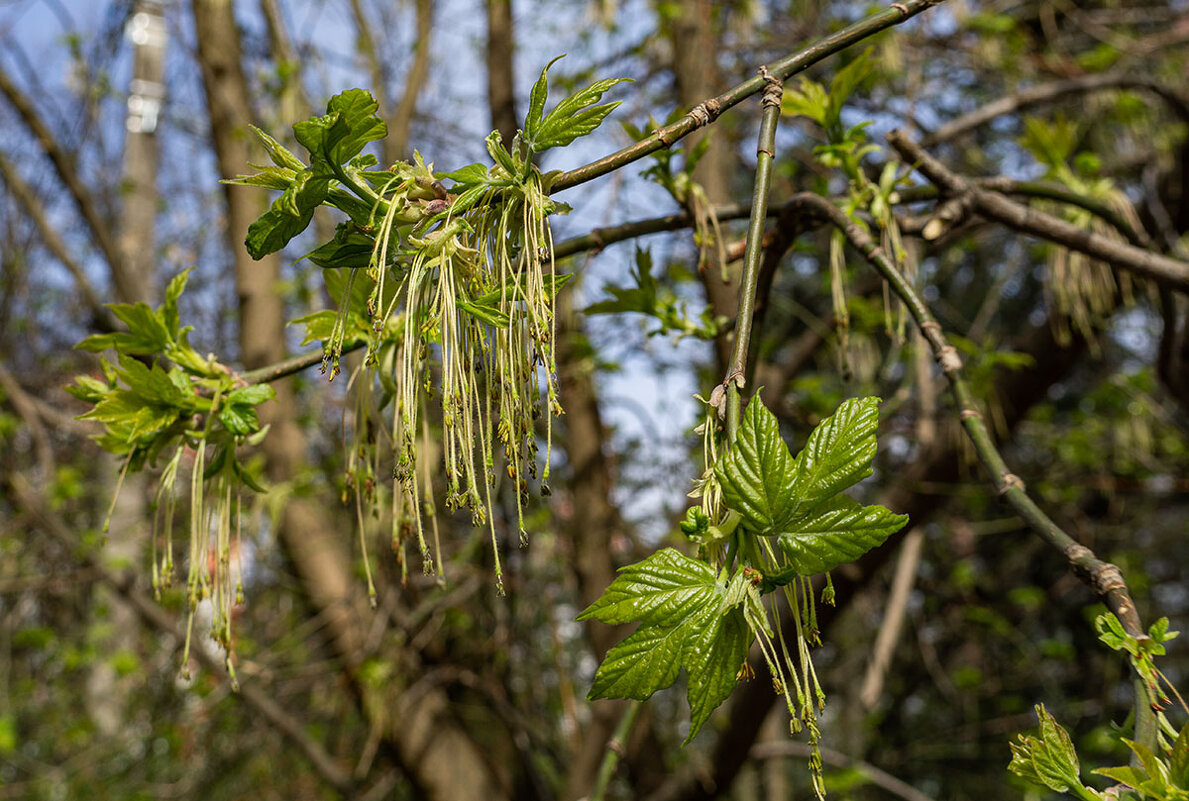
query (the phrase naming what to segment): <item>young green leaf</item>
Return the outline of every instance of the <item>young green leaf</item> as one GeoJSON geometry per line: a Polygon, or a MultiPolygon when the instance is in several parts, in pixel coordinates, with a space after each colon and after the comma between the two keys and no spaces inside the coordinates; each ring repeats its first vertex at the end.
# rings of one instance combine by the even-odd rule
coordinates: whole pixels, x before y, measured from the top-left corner
{"type": "Polygon", "coordinates": [[[748,404],[735,442],[719,460],[715,468],[728,507],[742,515],[747,528],[755,534],[773,536],[781,534],[798,502],[788,490],[793,477],[794,462],[780,434],[779,425],[774,416],[756,396],[748,404]]]}
{"type": "Polygon", "coordinates": [[[870,474],[875,451],[875,431],[878,421],[878,398],[846,400],[834,415],[821,423],[810,436],[805,448],[794,461],[781,437],[777,420],[758,398],[753,398],[747,408],[735,442],[720,458],[714,469],[728,507],[742,516],[745,528],[753,534],[779,537],[779,546],[799,574],[806,575],[827,571],[855,559],[880,544],[907,522],[907,516],[894,514],[880,505],[864,506],[838,493],[870,474]]]}
{"type": "Polygon", "coordinates": [[[364,146],[369,142],[384,138],[387,134],[387,127],[384,121],[376,115],[378,104],[369,92],[361,89],[352,89],[333,96],[328,103],[326,115],[300,122],[294,125],[295,139],[309,150],[314,161],[321,160],[337,167],[346,163],[361,152],[364,146]]]}
{"type": "Polygon", "coordinates": [[[288,242],[307,228],[317,207],[326,200],[329,192],[330,179],[327,175],[317,172],[315,168],[309,168],[297,174],[291,184],[262,216],[250,225],[245,243],[250,256],[257,260],[284,247],[288,242]]]}
{"type": "Polygon", "coordinates": [[[880,505],[864,506],[842,494],[814,507],[810,513],[795,518],[784,525],[778,541],[782,550],[800,574],[805,575],[828,572],[838,566],[855,560],[871,549],[878,546],[907,523],[907,516],[896,514],[880,505]]]}
{"type": "Polygon", "coordinates": [[[548,92],[548,81],[547,74],[549,69],[566,54],[562,54],[554,58],[545,66],[530,92],[530,100],[523,131],[526,140],[531,142],[536,135],[539,126],[543,118],[544,107],[548,92]]]}
{"type": "Polygon", "coordinates": [[[284,168],[297,172],[305,169],[306,165],[294,154],[265,132],[255,126],[249,126],[261,141],[270,158],[277,167],[284,168]]]}
{"type": "Polygon", "coordinates": [[[236,436],[248,436],[260,428],[256,409],[250,405],[239,403],[225,403],[219,407],[218,418],[228,432],[236,436]]]}
{"type": "Polygon", "coordinates": [[[795,474],[791,489],[797,499],[796,511],[810,507],[846,489],[872,474],[871,464],[877,449],[875,433],[878,425],[878,397],[845,400],[833,415],[821,423],[811,434],[804,448],[798,456],[794,468],[795,474]]]}
{"type": "Polygon", "coordinates": [[[565,146],[595,130],[619,104],[618,102],[595,106],[604,93],[616,84],[632,80],[626,78],[606,79],[597,81],[558,103],[547,115],[542,115],[547,95],[547,70],[562,56],[558,56],[546,66],[530,93],[530,105],[522,133],[524,141],[534,152],[540,153],[551,148],[565,146]]]}
{"type": "Polygon", "coordinates": [[[178,310],[178,299],[185,289],[193,267],[184,270],[174,277],[167,286],[161,312],[161,319],[170,335],[176,339],[180,330],[180,320],[178,310]]]}
{"type": "Polygon", "coordinates": [[[741,608],[726,604],[726,588],[717,581],[712,567],[668,547],[636,564],[625,567],[601,597],[578,616],[578,620],[596,619],[613,625],[638,620],[641,627],[609,651],[597,673],[588,698],[628,698],[643,700],[675,682],[682,666],[688,673],[687,699],[691,709],[691,727],[686,742],[691,741],[710,714],[733,691],[739,670],[746,659],[751,636],[741,608]]]}
{"type": "Polygon", "coordinates": [[[364,268],[370,264],[372,252],[375,245],[375,240],[358,230],[356,226],[350,223],[340,223],[331,239],[306,255],[308,259],[319,267],[328,268],[364,268]]]}
{"type": "Polygon", "coordinates": [[[1018,742],[1010,744],[1013,756],[1009,767],[1010,771],[1030,782],[1057,792],[1078,791],[1084,789],[1080,779],[1080,765],[1072,742],[1068,734],[1040,704],[1035,707],[1040,723],[1040,737],[1019,735],[1018,742]]]}
{"type": "Polygon", "coordinates": [[[275,390],[270,384],[255,384],[235,389],[228,393],[226,401],[232,404],[244,404],[250,406],[255,406],[275,398],[275,390]]]}

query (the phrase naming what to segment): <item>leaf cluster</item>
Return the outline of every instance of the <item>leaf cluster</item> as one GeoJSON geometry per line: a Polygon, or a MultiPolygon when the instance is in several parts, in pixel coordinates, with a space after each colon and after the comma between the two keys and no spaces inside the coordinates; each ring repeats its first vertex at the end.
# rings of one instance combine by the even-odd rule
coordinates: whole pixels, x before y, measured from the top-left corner
{"type": "Polygon", "coordinates": [[[655,319],[659,326],[647,334],[651,337],[676,332],[678,340],[689,335],[700,339],[714,339],[720,332],[723,320],[715,317],[709,308],[704,309],[696,321],[690,317],[685,302],[680,300],[672,289],[660,285],[653,276],[653,264],[650,250],[637,247],[631,275],[636,285],[624,288],[608,284],[604,288],[613,298],[596,302],[584,308],[584,314],[640,313],[655,319]]]}
{"type": "MultiPolygon", "coordinates": [[[[130,467],[136,470],[177,444],[201,439],[227,447],[261,434],[256,407],[275,396],[273,388],[267,385],[238,385],[232,372],[211,358],[201,356],[188,342],[190,328],[180,326],[177,303],[189,279],[189,269],[175,277],[167,287],[163,304],[155,310],[144,303],[109,305],[115,316],[127,325],[127,331],[89,336],[76,347],[93,352],[115,350],[116,365],[100,357],[103,379],[82,375],[66,390],[93,407],[80,418],[101,423],[105,430],[95,438],[110,453],[128,456],[130,467]],[[195,422],[209,416],[218,424],[204,429],[195,422]]],[[[245,480],[255,487],[255,481],[241,468],[245,480]]]]}
{"type": "MultiPolygon", "coordinates": [[[[879,506],[863,506],[840,493],[871,474],[878,414],[878,398],[848,400],[816,428],[795,460],[780,434],[777,420],[756,396],[750,401],[736,439],[714,465],[713,474],[721,486],[726,513],[713,519],[700,508],[692,508],[681,523],[681,532],[708,550],[730,542],[729,554],[740,556],[736,565],[730,555],[720,569],[669,548],[622,570],[607,591],[578,617],[617,624],[640,620],[640,628],[608,653],[595,678],[590,698],[645,698],[676,681],[681,667],[687,670],[692,739],[713,709],[724,700],[747,670],[743,665],[750,645],[758,635],[770,653],[772,631],[760,598],[809,574],[825,572],[855,559],[902,527],[908,519],[879,506]],[[775,539],[781,558],[766,558],[763,541],[775,539]]],[[[796,691],[812,727],[808,699],[798,683],[796,691]]]]}

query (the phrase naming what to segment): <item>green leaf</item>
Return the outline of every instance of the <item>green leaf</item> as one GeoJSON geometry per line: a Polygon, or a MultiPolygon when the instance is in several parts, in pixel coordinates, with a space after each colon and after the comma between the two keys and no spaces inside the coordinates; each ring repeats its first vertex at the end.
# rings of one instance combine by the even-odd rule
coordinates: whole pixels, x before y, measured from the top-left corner
{"type": "Polygon", "coordinates": [[[621,100],[610,103],[591,107],[568,117],[555,119],[553,114],[544,122],[536,140],[531,147],[538,153],[552,148],[569,146],[575,139],[588,135],[599,127],[608,115],[621,104],[621,100]]]}
{"type": "Polygon", "coordinates": [[[736,440],[714,467],[728,508],[741,514],[748,529],[757,534],[771,536],[780,534],[793,515],[798,503],[788,490],[793,477],[794,462],[780,434],[778,421],[756,396],[748,403],[736,440]]]}
{"type": "Polygon", "coordinates": [[[796,88],[786,88],[782,98],[782,114],[790,116],[806,116],[824,127],[830,112],[831,105],[829,96],[822,85],[803,77],[796,88]]]}
{"type": "Polygon", "coordinates": [[[619,103],[612,103],[595,106],[605,92],[617,84],[632,80],[626,78],[604,79],[593,83],[560,102],[546,115],[542,116],[547,94],[547,70],[559,59],[555,58],[544,70],[530,93],[530,105],[523,131],[524,142],[535,152],[540,153],[553,147],[566,146],[576,139],[595,130],[619,103]]]}
{"type": "Polygon", "coordinates": [[[316,208],[326,200],[329,192],[330,178],[317,172],[311,167],[297,174],[291,184],[262,216],[250,225],[245,243],[250,256],[257,260],[268,254],[278,251],[308,227],[316,208]]]}
{"type": "Polygon", "coordinates": [[[239,175],[234,178],[221,180],[220,183],[262,188],[283,191],[289,187],[297,173],[295,170],[286,168],[254,165],[249,165],[258,170],[256,174],[246,175],[239,175]]]}
{"type": "MultiPolygon", "coordinates": [[[[488,177],[488,168],[482,164],[475,163],[450,172],[436,173],[438,179],[450,180],[457,184],[467,186],[486,182],[488,177]]],[[[489,134],[488,141],[492,138],[489,134]]]]}
{"type": "Polygon", "coordinates": [[[114,390],[80,418],[94,420],[105,424],[114,440],[124,444],[131,444],[154,436],[179,420],[179,412],[176,407],[159,405],[147,402],[144,397],[130,390],[114,390]]]}
{"type": "Polygon", "coordinates": [[[261,485],[252,472],[246,468],[238,461],[234,461],[232,466],[235,476],[246,486],[253,491],[259,493],[266,493],[267,489],[261,485]]]}
{"type": "Polygon", "coordinates": [[[1171,783],[1180,789],[1189,790],[1189,723],[1185,723],[1172,746],[1169,761],[1169,778],[1171,783]]]}
{"type": "Polygon", "coordinates": [[[227,402],[233,404],[245,404],[251,406],[255,406],[275,398],[275,390],[270,384],[255,384],[232,390],[226,397],[227,402]]]}
{"type": "MultiPolygon", "coordinates": [[[[526,291],[527,277],[522,274],[508,279],[504,282],[503,289],[493,289],[474,299],[475,304],[493,305],[503,298],[508,299],[518,296],[523,297],[526,291]]],[[[543,276],[544,291],[549,299],[553,299],[556,295],[573,277],[573,273],[560,273],[550,276],[543,276]]]]}
{"type": "MultiPolygon", "coordinates": [[[[500,166],[510,176],[515,176],[518,172],[515,160],[503,143],[501,134],[497,131],[492,131],[486,138],[486,147],[494,162],[500,166]]],[[[482,180],[471,183],[487,183],[487,177],[485,174],[482,180]]]]}
{"type": "Polygon", "coordinates": [[[1075,792],[1083,789],[1080,777],[1080,765],[1072,742],[1068,734],[1040,704],[1035,707],[1040,723],[1040,737],[1020,735],[1017,743],[1010,744],[1013,756],[1009,770],[1036,785],[1045,787],[1056,792],[1066,792],[1073,788],[1075,792]]]}
{"type": "Polygon", "coordinates": [[[456,305],[461,309],[484,323],[497,328],[509,328],[511,324],[511,319],[509,315],[492,305],[458,300],[456,305]]]}
{"type": "Polygon", "coordinates": [[[1116,782],[1121,783],[1133,788],[1138,789],[1144,781],[1145,776],[1141,771],[1129,766],[1101,768],[1092,770],[1092,773],[1104,776],[1116,782]]]}
{"type": "Polygon", "coordinates": [[[352,223],[341,223],[336,227],[335,236],[308,254],[307,258],[321,268],[366,268],[370,263],[373,249],[375,245],[375,239],[362,232],[352,223]]]}
{"type": "Polygon", "coordinates": [[[328,103],[326,115],[297,123],[293,128],[297,141],[307,148],[313,160],[321,160],[337,167],[346,163],[361,152],[366,143],[380,139],[387,135],[387,127],[384,121],[376,115],[378,104],[369,92],[361,89],[352,89],[333,96],[328,103]]]}
{"type": "Polygon", "coordinates": [[[267,133],[255,126],[249,126],[261,141],[270,158],[277,167],[286,168],[295,172],[302,171],[306,166],[299,158],[267,133]]]}
{"type": "Polygon", "coordinates": [[[1047,786],[1058,791],[1064,791],[1066,787],[1080,785],[1080,764],[1072,741],[1065,729],[1040,704],[1036,708],[1040,723],[1040,733],[1043,746],[1040,756],[1034,755],[1039,773],[1044,780],[1048,776],[1047,786]],[[1066,785],[1061,787],[1055,786],[1059,783],[1066,785]]]}
{"type": "Polygon", "coordinates": [[[189,276],[193,269],[192,267],[184,270],[174,277],[167,286],[161,313],[162,320],[169,334],[176,340],[180,327],[180,321],[177,303],[180,296],[184,291],[187,285],[189,276]]]}
{"type": "Polygon", "coordinates": [[[339,314],[331,310],[322,310],[290,321],[289,325],[305,325],[305,331],[301,345],[306,345],[312,342],[329,340],[332,335],[334,326],[339,314]]]}
{"type": "Polygon", "coordinates": [[[872,474],[871,464],[877,448],[875,433],[878,425],[878,397],[844,400],[834,415],[822,422],[812,433],[794,465],[795,476],[791,488],[797,499],[797,510],[809,507],[846,489],[872,474]]]}
{"type": "Polygon", "coordinates": [[[192,390],[188,393],[183,392],[170,376],[156,363],[147,367],[143,362],[119,352],[117,356],[121,369],[119,374],[129,389],[141,397],[148,403],[155,403],[159,405],[192,408],[192,404],[187,404],[187,400],[192,400],[194,394],[192,390]]]}
{"type": "Polygon", "coordinates": [[[540,76],[530,91],[530,99],[523,132],[526,140],[531,142],[535,136],[543,118],[544,107],[548,92],[548,81],[547,74],[549,69],[566,54],[562,54],[551,60],[542,70],[540,76]]]}
{"type": "Polygon", "coordinates": [[[874,65],[871,59],[873,48],[869,48],[837,72],[831,82],[829,91],[830,103],[829,118],[826,125],[838,123],[843,106],[853,93],[874,70],[874,65]]]}
{"type": "Polygon", "coordinates": [[[634,633],[610,650],[596,674],[589,698],[631,698],[642,701],[676,681],[680,668],[685,667],[688,677],[687,699],[691,709],[691,727],[686,742],[691,741],[713,710],[728,696],[738,682],[737,674],[745,659],[752,638],[741,609],[726,603],[725,589],[710,566],[668,547],[638,563],[624,568],[600,598],[578,616],[578,620],[596,619],[613,625],[638,620],[642,623],[634,633]]]}
{"type": "Polygon", "coordinates": [[[259,422],[256,410],[252,406],[238,403],[227,403],[220,406],[218,413],[218,418],[228,432],[236,436],[248,436],[259,429],[259,422]]]}
{"type": "Polygon", "coordinates": [[[856,560],[869,550],[878,546],[907,523],[908,516],[894,513],[880,505],[864,506],[845,496],[840,495],[815,507],[809,515],[797,518],[784,525],[778,543],[798,573],[805,575],[828,572],[840,565],[856,560]]]}
{"type": "Polygon", "coordinates": [[[782,438],[775,417],[756,396],[749,402],[734,443],[714,467],[727,507],[742,516],[745,528],[753,534],[776,537],[791,566],[803,575],[825,572],[853,560],[882,543],[908,521],[906,516],[895,514],[880,505],[863,506],[839,493],[870,473],[875,450],[875,431],[878,421],[878,398],[845,400],[834,415],[821,423],[810,436],[805,448],[794,461],[782,438]]]}
{"type": "Polygon", "coordinates": [[[134,355],[156,355],[165,350],[172,340],[170,333],[160,315],[142,301],[134,304],[108,304],[108,308],[129,328],[128,333],[118,332],[111,334],[89,336],[75,347],[96,353],[111,347],[124,353],[134,355]]]}

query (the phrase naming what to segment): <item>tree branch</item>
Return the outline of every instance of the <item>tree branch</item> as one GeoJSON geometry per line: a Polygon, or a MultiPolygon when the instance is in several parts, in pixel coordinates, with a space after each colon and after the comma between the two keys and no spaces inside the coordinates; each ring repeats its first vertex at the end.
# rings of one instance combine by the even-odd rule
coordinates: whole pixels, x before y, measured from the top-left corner
{"type": "Polygon", "coordinates": [[[13,82],[4,69],[0,66],[0,91],[14,108],[53,164],[59,177],[76,203],[111,271],[118,284],[122,271],[122,264],[117,246],[107,221],[103,219],[95,199],[80,178],[73,158],[64,151],[30,100],[13,82]]]}
{"type": "Polygon", "coordinates": [[[111,312],[103,305],[83,268],[69,251],[58,232],[50,223],[45,209],[37,195],[6,157],[0,154],[0,174],[12,194],[23,206],[37,228],[45,245],[72,275],[81,298],[92,314],[96,328],[104,332],[115,330],[115,319],[111,312]]]}
{"type": "MultiPolygon", "coordinates": [[[[618,169],[658,150],[669,147],[692,132],[709,124],[723,112],[763,89],[764,78],[757,76],[697,105],[675,123],[659,129],[646,139],[588,164],[562,174],[552,185],[553,192],[568,189],[618,169]]],[[[769,72],[778,79],[783,81],[831,55],[876,33],[904,21],[945,0],[908,0],[890,6],[770,65],[769,72]]]]}
{"type": "Polygon", "coordinates": [[[888,134],[888,141],[903,157],[945,193],[969,204],[973,210],[1010,227],[1128,270],[1185,293],[1189,293],[1189,264],[1087,231],[1073,224],[1015,202],[998,193],[985,189],[948,169],[900,131],[894,130],[888,134]]]}
{"type": "Polygon", "coordinates": [[[895,267],[872,237],[846,216],[844,212],[825,198],[811,193],[800,193],[797,199],[830,221],[887,281],[908,309],[931,348],[949,383],[963,428],[991,477],[998,492],[1043,540],[1064,555],[1072,571],[1088,585],[1105,605],[1117,616],[1129,634],[1138,638],[1147,637],[1120,570],[1114,565],[1098,559],[1090,549],[1078,543],[1045,514],[1028,495],[1020,478],[1011,472],[996,447],[962,373],[962,363],[956,349],[946,341],[939,324],[915,290],[895,267]]]}
{"type": "Polygon", "coordinates": [[[1091,74],[1071,79],[1044,84],[998,99],[954,120],[923,136],[921,142],[922,146],[929,147],[954,139],[1001,116],[1007,115],[1069,95],[1086,93],[1106,89],[1141,89],[1163,98],[1183,120],[1189,121],[1189,98],[1174,89],[1148,77],[1113,74],[1091,74]]]}

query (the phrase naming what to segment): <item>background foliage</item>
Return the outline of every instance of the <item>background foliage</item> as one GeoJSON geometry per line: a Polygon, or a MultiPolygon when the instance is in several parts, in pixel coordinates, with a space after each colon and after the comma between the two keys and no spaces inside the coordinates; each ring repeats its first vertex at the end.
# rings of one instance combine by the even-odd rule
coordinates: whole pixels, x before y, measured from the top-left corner
{"type": "MultiPolygon", "coordinates": [[[[560,418],[551,497],[526,507],[527,549],[513,523],[498,528],[507,597],[497,597],[487,531],[441,513],[445,583],[403,569],[381,524],[357,517],[355,496],[369,478],[358,448],[370,421],[312,369],[275,383],[275,400],[248,393],[225,427],[270,425],[270,435],[226,463],[267,491],[243,497],[246,525],[233,570],[247,601],[232,608],[240,693],[232,693],[217,645],[195,636],[189,678],[180,678],[186,605],[177,587],[152,600],[151,547],[172,541],[172,512],[151,481],[129,476],[103,532],[122,466],[87,438],[98,431],[63,388],[80,373],[104,380],[98,360],[73,345],[86,336],[119,337],[131,315],[178,300],[169,282],[190,266],[187,291],[160,323],[161,339],[230,393],[244,389],[205,361],[209,352],[239,375],[301,352],[301,332],[283,323],[333,306],[316,265],[299,257],[331,235],[336,220],[315,212],[310,235],[257,262],[243,250],[248,225],[267,209],[265,193],[216,184],[260,162],[248,125],[284,136],[347,86],[371,88],[391,135],[376,146],[381,165],[419,152],[443,170],[485,160],[492,127],[509,142],[531,104],[529,88],[552,58],[553,98],[610,75],[636,79],[607,93],[622,104],[596,134],[542,156],[542,170],[571,169],[622,146],[869,10],[844,2],[463,2],[55,3],[21,0],[0,6],[0,357],[0,796],[18,798],[579,798],[589,792],[623,702],[586,700],[599,659],[629,631],[575,618],[610,586],[616,568],[675,545],[691,482],[704,472],[693,427],[726,367],[744,233],[737,205],[751,197],[759,103],[734,107],[703,138],[557,196],[576,210],[555,222],[555,241],[603,230],[563,266],[578,276],[558,297],[560,418]],[[680,230],[614,244],[611,225],[685,211],[680,230]],[[362,549],[369,551],[377,609],[369,608],[362,549]]],[[[963,798],[1026,792],[1006,769],[1014,734],[1035,727],[1038,701],[1069,730],[1085,771],[1128,761],[1117,734],[1133,701],[1125,662],[1097,641],[1095,597],[988,487],[925,348],[859,256],[783,201],[806,189],[867,207],[895,224],[917,269],[914,281],[963,357],[986,420],[1013,469],[1069,533],[1123,570],[1143,618],[1185,628],[1189,498],[1189,319],[1184,296],[937,200],[929,184],[882,171],[888,130],[901,127],[949,167],[1079,226],[1183,259],[1189,222],[1189,12],[1182,3],[948,2],[814,68],[788,84],[778,138],[752,379],[795,453],[846,397],[882,396],[876,473],[852,491],[857,500],[909,515],[909,528],[834,576],[837,606],[819,605],[817,673],[830,699],[822,723],[827,783],[835,797],[963,798]]],[[[809,790],[804,755],[756,653],[757,678],[742,685],[690,744],[684,687],[654,695],[633,729],[608,797],[774,799],[809,790]]],[[[1177,639],[1158,663],[1174,684],[1184,684],[1184,645],[1177,639]]],[[[504,493],[500,517],[516,520],[516,497],[504,493]]]]}

